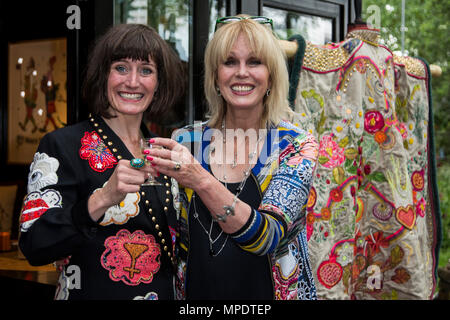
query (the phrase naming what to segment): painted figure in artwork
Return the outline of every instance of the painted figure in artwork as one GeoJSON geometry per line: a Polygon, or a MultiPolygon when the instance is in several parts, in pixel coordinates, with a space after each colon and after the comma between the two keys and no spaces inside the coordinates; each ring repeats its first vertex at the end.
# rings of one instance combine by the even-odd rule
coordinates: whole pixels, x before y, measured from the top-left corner
{"type": "Polygon", "coordinates": [[[34,80],[34,76],[33,72],[35,69],[35,60],[31,57],[27,66],[25,75],[24,80],[24,94],[23,96],[26,109],[26,115],[23,123],[19,121],[19,125],[22,130],[25,131],[28,123],[30,120],[33,125],[32,134],[38,129],[33,115],[33,111],[36,107],[36,101],[38,96],[38,92],[36,86],[36,82],[32,80],[34,80]]]}
{"type": "Polygon", "coordinates": [[[56,61],[56,56],[52,56],[49,60],[48,65],[49,63],[49,69],[47,73],[42,77],[40,85],[40,90],[44,93],[45,97],[46,111],[46,118],[44,126],[40,128],[40,132],[47,132],[47,127],[49,122],[51,122],[55,130],[59,128],[56,123],[54,119],[54,115],[57,116],[55,103],[60,84],[55,83],[53,75],[54,66],[56,61]]]}

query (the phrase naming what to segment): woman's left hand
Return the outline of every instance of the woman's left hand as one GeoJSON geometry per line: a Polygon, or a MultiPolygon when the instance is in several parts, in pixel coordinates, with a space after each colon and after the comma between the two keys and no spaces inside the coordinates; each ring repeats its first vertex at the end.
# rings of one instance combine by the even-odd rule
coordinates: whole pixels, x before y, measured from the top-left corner
{"type": "Polygon", "coordinates": [[[157,172],[161,173],[174,178],[180,184],[186,187],[193,189],[200,187],[203,182],[211,176],[192,155],[190,151],[187,148],[173,140],[168,138],[153,138],[151,142],[153,146],[160,146],[165,148],[157,148],[147,149],[148,153],[147,158],[151,164],[152,175],[156,176],[157,172]]]}

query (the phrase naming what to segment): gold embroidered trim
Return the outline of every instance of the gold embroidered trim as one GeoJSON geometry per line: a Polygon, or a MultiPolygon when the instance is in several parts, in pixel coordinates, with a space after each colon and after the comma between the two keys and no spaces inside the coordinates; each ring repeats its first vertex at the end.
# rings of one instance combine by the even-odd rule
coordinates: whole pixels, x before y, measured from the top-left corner
{"type": "Polygon", "coordinates": [[[349,56],[348,52],[342,47],[332,48],[328,48],[314,45],[310,43],[307,43],[303,62],[303,66],[317,71],[324,72],[340,68],[347,60],[349,56]]]}
{"type": "Polygon", "coordinates": [[[424,64],[418,59],[406,56],[400,56],[394,55],[394,63],[404,65],[406,69],[407,73],[411,74],[418,77],[426,77],[426,72],[424,64]]]}
{"type": "Polygon", "coordinates": [[[356,38],[374,46],[378,46],[379,42],[380,34],[378,30],[370,29],[358,29],[350,32],[346,35],[346,39],[352,38],[356,38]]]}

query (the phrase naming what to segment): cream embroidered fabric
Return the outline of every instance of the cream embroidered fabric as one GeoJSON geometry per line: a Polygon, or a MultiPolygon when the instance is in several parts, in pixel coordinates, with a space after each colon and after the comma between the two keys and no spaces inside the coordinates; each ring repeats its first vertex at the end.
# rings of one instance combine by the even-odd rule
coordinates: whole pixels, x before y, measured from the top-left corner
{"type": "Polygon", "coordinates": [[[428,73],[425,65],[421,60],[408,57],[395,57],[389,49],[377,45],[377,31],[365,29],[352,31],[349,38],[337,45],[317,46],[307,43],[295,101],[298,125],[312,133],[320,143],[319,160],[307,206],[308,246],[319,299],[430,299],[435,286],[434,270],[436,262],[434,251],[436,244],[435,218],[430,193],[428,134],[428,73]]]}

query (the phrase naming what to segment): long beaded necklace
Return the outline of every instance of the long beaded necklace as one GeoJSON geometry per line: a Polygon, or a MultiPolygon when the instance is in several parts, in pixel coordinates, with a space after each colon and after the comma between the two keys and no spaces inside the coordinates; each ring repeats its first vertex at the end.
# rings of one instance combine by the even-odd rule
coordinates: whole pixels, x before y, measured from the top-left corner
{"type": "MultiPolygon", "coordinates": [[[[223,234],[223,229],[215,239],[212,238],[213,225],[215,221],[213,217],[210,225],[209,232],[205,227],[201,221],[200,221],[198,212],[196,206],[195,195],[195,191],[192,196],[192,200],[194,207],[194,211],[193,216],[199,223],[201,227],[204,231],[208,238],[209,244],[209,252],[210,256],[215,257],[221,253],[225,246],[229,237],[227,233],[225,240],[220,248],[216,253],[213,246],[223,234]]],[[[216,220],[225,221],[227,216],[230,214],[234,214],[234,207],[237,200],[244,187],[247,180],[250,175],[252,164],[251,160],[255,157],[258,150],[258,146],[260,142],[265,135],[257,138],[254,152],[249,154],[249,166],[247,170],[243,171],[244,176],[238,187],[237,187],[232,206],[224,206],[227,212],[223,215],[217,216],[220,217],[216,220]],[[233,209],[230,213],[229,209],[233,209]]],[[[228,189],[227,179],[226,174],[225,161],[224,157],[226,153],[225,119],[223,119],[222,124],[222,130],[224,150],[222,157],[223,167],[222,181],[224,182],[226,188],[228,189]]],[[[234,155],[233,164],[230,166],[234,169],[237,165],[237,155],[235,152],[234,155]]],[[[214,152],[213,148],[210,153],[214,152]]]]}

